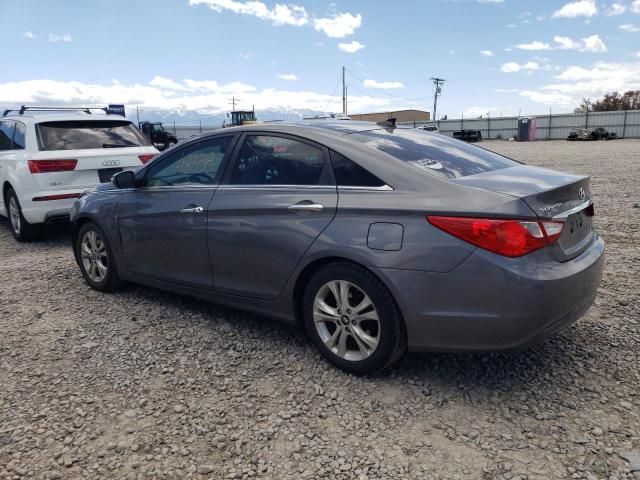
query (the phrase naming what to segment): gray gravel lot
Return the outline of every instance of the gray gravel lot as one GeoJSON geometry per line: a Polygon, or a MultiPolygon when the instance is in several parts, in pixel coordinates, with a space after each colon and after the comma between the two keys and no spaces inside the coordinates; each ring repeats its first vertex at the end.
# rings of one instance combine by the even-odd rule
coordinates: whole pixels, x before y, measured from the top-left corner
{"type": "Polygon", "coordinates": [[[129,286],[113,296],[91,291],[82,279],[71,255],[68,226],[49,228],[46,239],[32,244],[15,244],[4,219],[0,221],[0,478],[256,478],[285,479],[496,478],[513,479],[580,478],[640,479],[640,188],[640,140],[590,143],[546,142],[527,144],[485,142],[483,146],[531,164],[591,175],[598,228],[607,243],[607,266],[597,303],[581,321],[561,334],[523,352],[478,355],[410,354],[388,371],[360,379],[331,368],[297,330],[255,316],[148,288],[129,286]]]}

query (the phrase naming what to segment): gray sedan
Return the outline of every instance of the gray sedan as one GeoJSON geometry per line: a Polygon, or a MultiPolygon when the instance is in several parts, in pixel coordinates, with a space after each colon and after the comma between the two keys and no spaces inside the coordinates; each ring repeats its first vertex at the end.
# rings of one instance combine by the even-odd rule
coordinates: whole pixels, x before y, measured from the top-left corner
{"type": "Polygon", "coordinates": [[[301,325],[326,359],[351,373],[362,374],[393,364],[406,351],[480,351],[509,349],[533,343],[566,327],[583,315],[593,302],[603,272],[604,244],[591,225],[594,211],[587,177],[528,166],[452,138],[415,129],[396,128],[393,122],[311,122],[307,124],[261,124],[226,129],[186,141],[161,154],[134,173],[127,170],[77,200],[72,211],[74,257],[87,283],[97,290],[112,291],[124,280],[198,297],[301,325]]]}

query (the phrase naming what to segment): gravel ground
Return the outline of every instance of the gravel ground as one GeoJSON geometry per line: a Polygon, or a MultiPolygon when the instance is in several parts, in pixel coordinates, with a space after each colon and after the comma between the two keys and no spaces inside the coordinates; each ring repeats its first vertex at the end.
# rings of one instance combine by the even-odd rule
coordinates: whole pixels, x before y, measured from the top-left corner
{"type": "Polygon", "coordinates": [[[598,228],[607,242],[607,266],[597,303],[581,321],[561,334],[523,352],[478,355],[410,354],[389,370],[367,378],[352,377],[329,366],[297,330],[255,316],[147,288],[130,286],[112,296],[91,291],[83,281],[70,251],[68,226],[49,228],[46,239],[32,244],[15,244],[3,219],[0,224],[0,478],[204,478],[338,479],[443,478],[518,479],[578,478],[640,479],[640,277],[640,189],[640,140],[590,143],[544,142],[528,144],[485,142],[483,146],[529,163],[592,175],[598,228]]]}

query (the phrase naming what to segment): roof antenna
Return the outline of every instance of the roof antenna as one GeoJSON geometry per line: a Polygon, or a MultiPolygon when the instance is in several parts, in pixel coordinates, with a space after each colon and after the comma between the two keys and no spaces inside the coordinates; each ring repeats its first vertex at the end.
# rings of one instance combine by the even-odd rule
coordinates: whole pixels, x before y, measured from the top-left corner
{"type": "Polygon", "coordinates": [[[382,127],[386,127],[395,128],[396,126],[396,119],[397,118],[393,117],[386,120],[380,122],[376,122],[376,124],[382,126],[382,127]]]}

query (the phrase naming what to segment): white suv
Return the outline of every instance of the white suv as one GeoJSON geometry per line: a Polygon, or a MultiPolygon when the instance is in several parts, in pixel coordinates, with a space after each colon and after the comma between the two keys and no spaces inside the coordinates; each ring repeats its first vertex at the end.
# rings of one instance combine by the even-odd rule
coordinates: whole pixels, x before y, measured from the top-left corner
{"type": "Polygon", "coordinates": [[[23,107],[16,111],[6,111],[0,121],[0,215],[9,216],[9,224],[14,237],[19,241],[28,241],[37,236],[41,229],[42,224],[59,220],[68,220],[72,203],[82,192],[99,184],[110,181],[112,175],[124,169],[135,169],[152,159],[158,152],[131,122],[120,116],[101,114],[89,114],[90,110],[81,110],[70,113],[60,113],[60,109],[52,107],[48,113],[41,107],[23,107]]]}

